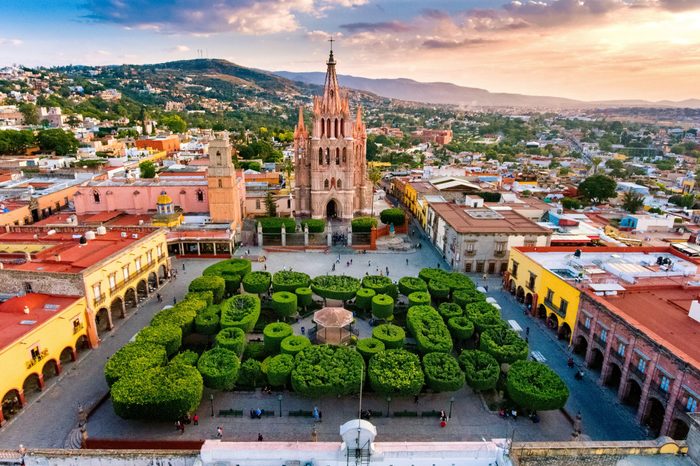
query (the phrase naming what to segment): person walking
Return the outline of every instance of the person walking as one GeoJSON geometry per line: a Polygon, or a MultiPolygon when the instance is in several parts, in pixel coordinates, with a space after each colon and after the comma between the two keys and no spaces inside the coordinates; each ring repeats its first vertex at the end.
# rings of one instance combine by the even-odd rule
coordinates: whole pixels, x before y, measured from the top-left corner
{"type": "Polygon", "coordinates": [[[527,326],[526,329],[526,336],[529,336],[530,330],[529,326],[527,326]]]}
{"type": "Polygon", "coordinates": [[[217,429],[217,433],[216,435],[218,439],[222,439],[223,435],[223,430],[222,426],[218,426],[217,429]]]}
{"type": "Polygon", "coordinates": [[[315,426],[312,430],[311,437],[311,441],[313,442],[317,442],[318,440],[318,434],[316,429],[315,426]]]}
{"type": "Polygon", "coordinates": [[[186,269],[185,263],[183,261],[182,266],[182,270],[185,271],[186,269]]]}
{"type": "Polygon", "coordinates": [[[262,442],[264,439],[262,434],[260,433],[258,433],[258,437],[257,440],[258,442],[262,442]]]}
{"type": "Polygon", "coordinates": [[[156,294],[157,300],[157,302],[163,302],[162,297],[160,293],[158,293],[156,294]]]}
{"type": "Polygon", "coordinates": [[[193,421],[193,425],[197,426],[198,424],[199,418],[198,414],[195,413],[192,419],[193,421]]]}
{"type": "Polygon", "coordinates": [[[177,298],[175,297],[173,297],[173,305],[176,305],[177,303],[177,298]]]}
{"type": "Polygon", "coordinates": [[[409,260],[410,259],[406,258],[406,266],[410,265],[409,264],[409,260]]]}

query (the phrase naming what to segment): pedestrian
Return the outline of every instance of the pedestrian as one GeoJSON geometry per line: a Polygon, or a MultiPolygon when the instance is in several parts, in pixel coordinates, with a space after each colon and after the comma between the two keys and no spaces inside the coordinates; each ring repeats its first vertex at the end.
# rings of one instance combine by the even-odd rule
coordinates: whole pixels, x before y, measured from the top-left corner
{"type": "Polygon", "coordinates": [[[264,439],[262,434],[260,433],[258,433],[258,437],[257,440],[258,442],[262,442],[264,439]]]}
{"type": "Polygon", "coordinates": [[[312,412],[312,415],[314,419],[315,422],[320,422],[320,413],[317,407],[315,405],[312,412]]]}
{"type": "Polygon", "coordinates": [[[530,330],[529,326],[527,326],[526,329],[526,335],[529,336],[530,330]]]}
{"type": "Polygon", "coordinates": [[[485,291],[488,292],[488,284],[485,284],[484,287],[485,291]]]}
{"type": "Polygon", "coordinates": [[[350,261],[350,265],[352,265],[353,261],[351,257],[350,261]]]}
{"type": "Polygon", "coordinates": [[[218,439],[222,439],[223,435],[223,428],[220,426],[218,426],[217,429],[217,437],[218,439]]]}
{"type": "Polygon", "coordinates": [[[386,270],[386,276],[389,276],[389,269],[387,265],[386,270]]]}
{"type": "Polygon", "coordinates": [[[173,305],[176,305],[177,303],[177,298],[175,297],[173,297],[173,305]]]}
{"type": "Polygon", "coordinates": [[[332,265],[332,271],[335,271],[335,267],[336,265],[334,262],[332,265]]]}
{"type": "Polygon", "coordinates": [[[182,270],[185,271],[186,267],[185,268],[185,263],[183,263],[182,266],[182,270]]]}
{"type": "Polygon", "coordinates": [[[482,277],[482,280],[485,280],[483,281],[487,280],[487,275],[485,272],[482,277]]]}
{"type": "Polygon", "coordinates": [[[317,442],[318,440],[318,434],[316,429],[315,426],[312,430],[311,437],[311,441],[313,442],[317,442]]]}
{"type": "Polygon", "coordinates": [[[162,300],[163,302],[162,297],[160,293],[157,293],[156,298],[157,296],[157,301],[160,302],[162,302],[162,300]]]}
{"type": "Polygon", "coordinates": [[[195,413],[192,419],[193,423],[194,426],[198,425],[199,418],[198,414],[195,413]]]}
{"type": "Polygon", "coordinates": [[[406,258],[406,263],[407,267],[409,264],[409,260],[410,259],[406,258]]]}
{"type": "Polygon", "coordinates": [[[265,263],[264,266],[264,270],[267,271],[267,267],[265,263]]]}
{"type": "Polygon", "coordinates": [[[371,260],[369,260],[368,263],[368,267],[371,267],[371,260]]]}

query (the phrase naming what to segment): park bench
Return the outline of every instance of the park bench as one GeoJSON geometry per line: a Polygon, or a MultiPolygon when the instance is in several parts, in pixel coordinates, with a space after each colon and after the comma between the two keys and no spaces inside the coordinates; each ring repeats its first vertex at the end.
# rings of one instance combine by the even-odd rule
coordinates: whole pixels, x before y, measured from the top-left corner
{"type": "Polygon", "coordinates": [[[441,417],[441,413],[440,411],[432,410],[430,411],[424,411],[421,413],[421,417],[425,418],[426,417],[434,417],[439,418],[441,417]]]}
{"type": "Polygon", "coordinates": [[[230,416],[241,417],[242,415],[242,410],[226,409],[228,410],[219,410],[218,416],[222,417],[226,417],[230,416]]]}
{"type": "Polygon", "coordinates": [[[542,363],[546,362],[546,358],[544,357],[540,351],[532,351],[531,354],[532,358],[536,361],[542,363]]]}
{"type": "Polygon", "coordinates": [[[404,411],[397,411],[393,412],[393,416],[396,417],[418,417],[418,413],[415,411],[402,410],[404,411]]]}

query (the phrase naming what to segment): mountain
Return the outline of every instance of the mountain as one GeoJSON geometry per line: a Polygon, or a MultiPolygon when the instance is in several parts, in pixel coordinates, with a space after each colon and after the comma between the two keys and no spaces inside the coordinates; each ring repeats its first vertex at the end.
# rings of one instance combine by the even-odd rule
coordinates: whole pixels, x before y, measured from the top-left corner
{"type": "MultiPolygon", "coordinates": [[[[454,84],[442,82],[420,82],[405,78],[387,79],[374,79],[345,75],[338,75],[340,84],[345,87],[366,91],[388,98],[436,104],[450,104],[474,107],[512,107],[535,108],[579,108],[612,107],[649,107],[700,108],[700,99],[690,99],[678,102],[668,101],[651,102],[642,100],[622,100],[589,102],[550,96],[533,96],[510,93],[493,93],[483,89],[459,86],[454,84]]],[[[276,71],[275,74],[293,81],[319,85],[323,85],[325,73],[319,72],[298,72],[276,71]]]]}

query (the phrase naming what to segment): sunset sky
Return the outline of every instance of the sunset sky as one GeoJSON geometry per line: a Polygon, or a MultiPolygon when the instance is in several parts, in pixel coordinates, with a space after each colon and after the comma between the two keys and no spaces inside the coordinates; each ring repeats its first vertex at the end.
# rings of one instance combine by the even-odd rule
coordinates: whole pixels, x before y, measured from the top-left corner
{"type": "Polygon", "coordinates": [[[329,36],[334,34],[339,73],[375,78],[404,77],[424,81],[444,81],[501,92],[560,96],[588,100],[639,98],[650,100],[700,98],[700,0],[556,0],[499,2],[486,0],[434,1],[386,0],[163,0],[3,0],[0,4],[0,66],[16,63],[30,65],[151,63],[197,57],[200,48],[207,57],[227,59],[242,65],[269,70],[323,71],[329,36]]]}

